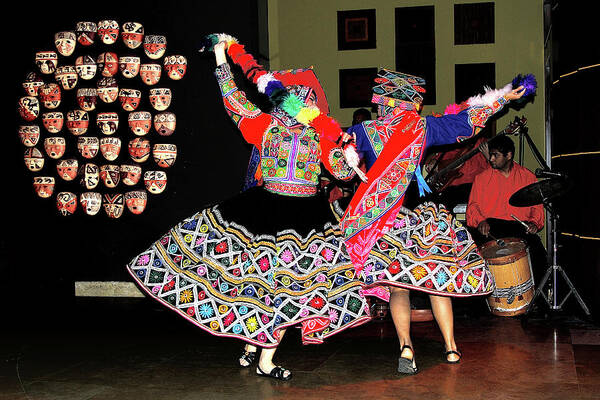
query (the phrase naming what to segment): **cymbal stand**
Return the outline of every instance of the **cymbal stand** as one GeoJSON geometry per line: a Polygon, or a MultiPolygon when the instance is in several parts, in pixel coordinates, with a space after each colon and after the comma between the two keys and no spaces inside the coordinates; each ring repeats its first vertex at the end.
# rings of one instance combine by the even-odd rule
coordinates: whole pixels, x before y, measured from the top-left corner
{"type": "Polygon", "coordinates": [[[554,211],[551,205],[548,201],[543,201],[544,206],[550,215],[552,240],[552,260],[551,265],[549,265],[541,282],[538,286],[525,314],[526,317],[530,313],[537,298],[541,295],[544,299],[552,311],[560,311],[568,298],[573,294],[584,311],[587,316],[591,316],[589,309],[562,267],[558,263],[557,223],[559,218],[558,214],[554,211]],[[558,301],[557,284],[559,273],[569,287],[569,291],[560,302],[558,301]],[[545,285],[552,274],[552,279],[549,283],[548,295],[544,291],[545,285]]]}

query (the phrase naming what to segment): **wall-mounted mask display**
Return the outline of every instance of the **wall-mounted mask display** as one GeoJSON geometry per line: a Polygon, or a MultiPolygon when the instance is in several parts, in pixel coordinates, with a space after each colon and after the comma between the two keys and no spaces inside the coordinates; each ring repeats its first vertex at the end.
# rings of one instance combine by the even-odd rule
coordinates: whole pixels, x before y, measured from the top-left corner
{"type": "Polygon", "coordinates": [[[103,112],[97,114],[97,126],[102,133],[106,135],[110,135],[114,134],[117,130],[119,125],[119,117],[118,113],[114,112],[103,112]]]}
{"type": "Polygon", "coordinates": [[[140,138],[135,138],[129,142],[128,149],[130,155],[133,161],[138,163],[142,163],[146,161],[149,157],[150,153],[150,141],[146,139],[140,138]]]}
{"type": "Polygon", "coordinates": [[[139,215],[145,210],[147,202],[147,193],[142,190],[137,190],[135,191],[126,192],[124,196],[126,205],[129,211],[134,214],[139,215]]]}
{"type": "Polygon", "coordinates": [[[40,176],[33,178],[33,186],[36,193],[39,197],[43,198],[47,198],[51,197],[54,192],[55,184],[55,178],[50,176],[40,176]]]}
{"type": "Polygon", "coordinates": [[[52,74],[55,72],[58,62],[58,57],[56,52],[52,51],[40,51],[35,53],[35,62],[41,73],[46,75],[48,74],[52,74]]]}
{"type": "Polygon", "coordinates": [[[23,90],[24,88],[26,96],[38,96],[38,90],[45,82],[40,78],[38,74],[34,72],[29,72],[26,77],[22,84],[23,90]]]}
{"type": "Polygon", "coordinates": [[[77,176],[78,172],[78,159],[64,159],[58,161],[56,167],[59,178],[60,177],[66,181],[70,181],[74,180],[77,176]]]}
{"type": "Polygon", "coordinates": [[[84,212],[88,215],[92,216],[96,215],[99,211],[101,207],[102,203],[102,195],[97,192],[82,192],[79,197],[79,201],[84,212]]]}
{"type": "Polygon", "coordinates": [[[37,97],[29,96],[25,96],[18,99],[18,111],[21,117],[26,121],[32,121],[36,119],[39,115],[40,109],[40,105],[39,101],[37,97]]]}
{"type": "Polygon", "coordinates": [[[168,77],[174,80],[179,80],[183,78],[187,70],[187,60],[185,56],[179,55],[172,55],[164,58],[164,66],[167,73],[168,77]]]}
{"type": "Polygon", "coordinates": [[[45,160],[41,152],[37,148],[33,147],[31,148],[27,148],[24,153],[24,159],[25,165],[30,171],[35,172],[39,171],[44,167],[45,160]]]}
{"type": "Polygon", "coordinates": [[[167,88],[151,88],[149,94],[149,99],[152,106],[155,110],[160,111],[164,111],[170,106],[172,98],[172,94],[171,89],[167,88]]]}
{"type": "Polygon", "coordinates": [[[121,181],[126,185],[131,186],[136,185],[139,181],[141,177],[142,171],[141,166],[128,164],[124,164],[120,166],[121,181]]]}
{"type": "Polygon", "coordinates": [[[175,162],[177,154],[177,148],[175,144],[154,144],[153,149],[153,156],[154,160],[158,166],[165,168],[172,166],[175,162]]]}
{"type": "Polygon", "coordinates": [[[175,130],[176,126],[176,117],[174,113],[170,112],[162,112],[154,115],[154,127],[157,132],[162,136],[169,136],[173,134],[175,130]]]}
{"type": "Polygon", "coordinates": [[[59,83],[64,90],[71,90],[77,85],[78,81],[78,75],[76,70],[73,65],[65,65],[57,67],[55,74],[55,78],[59,83]]]}
{"type": "Polygon", "coordinates": [[[109,165],[104,165],[100,166],[100,178],[106,187],[110,188],[114,188],[119,184],[120,180],[120,169],[118,165],[107,164],[109,165]]]}
{"type": "Polygon", "coordinates": [[[141,23],[135,22],[125,22],[122,26],[122,30],[121,35],[124,43],[127,47],[131,49],[135,49],[141,45],[143,40],[144,33],[144,29],[141,23]]]}
{"type": "Polygon", "coordinates": [[[91,111],[95,110],[97,102],[97,92],[96,88],[78,88],[76,96],[77,102],[80,108],[85,111],[91,111]]]}
{"type": "Polygon", "coordinates": [[[141,91],[135,89],[131,89],[121,88],[119,91],[119,100],[123,109],[126,111],[133,111],[139,106],[141,97],[141,91]]]}
{"type": "Polygon", "coordinates": [[[21,125],[18,129],[18,135],[21,143],[27,147],[34,147],[39,142],[40,134],[40,127],[37,125],[21,125]]]}
{"type": "Polygon", "coordinates": [[[146,171],[144,174],[144,183],[146,188],[150,193],[154,194],[158,194],[162,193],[165,189],[167,184],[167,176],[166,172],[162,171],[146,171]]]}
{"type": "Polygon", "coordinates": [[[97,155],[100,148],[100,142],[97,137],[89,136],[82,136],[78,137],[77,146],[79,152],[84,158],[88,159],[92,159],[97,155]]]}
{"type": "Polygon", "coordinates": [[[97,65],[100,72],[102,76],[107,77],[111,77],[115,75],[119,70],[119,66],[118,57],[116,53],[112,52],[104,52],[99,54],[97,58],[97,65]]]}
{"type": "Polygon", "coordinates": [[[73,135],[77,136],[82,135],[86,133],[89,126],[89,115],[86,111],[82,110],[72,110],[67,112],[66,116],[67,120],[66,123],[67,128],[73,135]]]}
{"type": "Polygon", "coordinates": [[[109,161],[113,161],[118,158],[121,148],[121,139],[117,137],[111,137],[104,137],[100,139],[100,148],[101,152],[105,159],[109,161]]]}
{"type": "Polygon", "coordinates": [[[82,166],[80,173],[81,177],[80,182],[85,189],[90,190],[96,188],[99,182],[100,178],[99,171],[99,167],[95,164],[91,163],[87,163],[82,166]]]}
{"type": "Polygon", "coordinates": [[[114,44],[118,40],[119,32],[119,25],[117,21],[113,20],[102,20],[98,22],[98,28],[97,32],[99,37],[103,43],[109,45],[114,44]]]}
{"type": "Polygon", "coordinates": [[[84,46],[89,46],[94,44],[97,33],[97,24],[94,22],[88,21],[76,22],[76,35],[78,43],[84,46]]]}
{"type": "Polygon", "coordinates": [[[99,99],[105,103],[113,103],[118,97],[119,88],[118,87],[117,80],[113,77],[104,77],[97,81],[97,92],[99,99]]]}
{"type": "Polygon", "coordinates": [[[151,59],[155,60],[160,58],[165,54],[167,44],[166,37],[161,35],[146,35],[144,38],[143,48],[146,55],[151,59]]]}
{"type": "Polygon", "coordinates": [[[46,109],[55,109],[60,105],[62,97],[61,90],[58,84],[54,83],[46,83],[39,88],[39,99],[46,109]]]}
{"type": "Polygon", "coordinates": [[[83,55],[76,58],[75,63],[75,67],[76,71],[80,78],[84,80],[88,80],[93,79],[97,72],[97,66],[94,58],[88,55],[83,55]]]}
{"type": "Polygon", "coordinates": [[[133,56],[123,56],[119,58],[119,68],[123,77],[128,78],[132,78],[138,75],[140,68],[141,62],[139,57],[133,56]]]}
{"type": "Polygon", "coordinates": [[[153,85],[159,82],[161,76],[162,68],[160,64],[141,64],[140,69],[140,76],[143,82],[147,85],[153,85]]]}
{"type": "Polygon", "coordinates": [[[46,130],[50,133],[57,133],[61,131],[63,127],[64,123],[64,116],[62,112],[58,111],[53,111],[42,114],[42,123],[46,130]]]}
{"type": "Polygon", "coordinates": [[[55,33],[54,38],[54,42],[57,50],[60,55],[67,57],[73,54],[76,46],[77,41],[75,32],[71,31],[63,31],[55,33]]]}
{"type": "Polygon", "coordinates": [[[66,150],[66,141],[64,137],[58,136],[53,137],[49,137],[45,138],[44,143],[44,148],[46,153],[49,157],[53,159],[57,159],[61,158],[64,154],[66,150]]]}
{"type": "Polygon", "coordinates": [[[124,207],[124,198],[123,194],[103,194],[103,207],[108,217],[116,219],[121,217],[123,213],[124,207]]]}
{"type": "Polygon", "coordinates": [[[60,214],[64,216],[69,216],[74,214],[77,208],[77,197],[74,193],[70,192],[59,192],[57,195],[56,202],[57,208],[60,214]]]}
{"type": "Polygon", "coordinates": [[[129,127],[134,134],[138,136],[143,136],[147,134],[150,130],[152,123],[152,116],[150,112],[140,111],[130,112],[128,118],[128,123],[129,127]]]}

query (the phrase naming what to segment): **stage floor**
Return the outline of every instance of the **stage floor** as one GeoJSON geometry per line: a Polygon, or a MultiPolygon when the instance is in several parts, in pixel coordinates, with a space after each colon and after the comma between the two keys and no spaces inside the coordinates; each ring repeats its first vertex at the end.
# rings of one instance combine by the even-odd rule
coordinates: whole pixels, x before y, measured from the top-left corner
{"type": "Polygon", "coordinates": [[[322,345],[301,346],[298,329],[290,329],[276,355],[276,362],[291,369],[295,377],[287,383],[255,376],[253,369],[238,368],[237,360],[242,342],[213,337],[147,300],[77,299],[58,309],[52,304],[23,310],[19,318],[4,319],[1,344],[0,400],[83,399],[105,400],[186,399],[453,399],[600,399],[600,327],[572,316],[549,319],[534,314],[524,325],[519,319],[495,317],[488,313],[456,309],[456,339],[464,357],[459,365],[449,365],[444,362],[441,336],[434,322],[414,323],[412,333],[420,373],[413,376],[399,375],[396,371],[398,348],[393,325],[389,319],[375,321],[337,336],[322,345]]]}

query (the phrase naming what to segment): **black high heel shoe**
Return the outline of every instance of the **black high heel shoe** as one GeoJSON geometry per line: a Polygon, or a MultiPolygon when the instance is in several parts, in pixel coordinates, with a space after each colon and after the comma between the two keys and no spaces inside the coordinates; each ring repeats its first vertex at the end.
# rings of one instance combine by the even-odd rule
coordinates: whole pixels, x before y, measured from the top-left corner
{"type": "Polygon", "coordinates": [[[412,358],[405,358],[400,355],[398,362],[398,372],[405,374],[415,374],[419,371],[416,365],[416,361],[413,348],[409,345],[403,345],[401,349],[401,355],[405,348],[411,349],[412,354],[412,358]]]}
{"type": "Polygon", "coordinates": [[[257,355],[256,351],[252,352],[248,351],[244,351],[244,353],[240,356],[239,361],[240,366],[245,368],[249,367],[253,364],[256,359],[257,355]]]}
{"type": "Polygon", "coordinates": [[[461,352],[457,350],[449,350],[444,353],[444,354],[446,361],[446,363],[451,364],[456,364],[460,363],[462,356],[461,352]],[[459,357],[458,359],[453,361],[448,359],[449,356],[454,354],[458,356],[459,357]]]}

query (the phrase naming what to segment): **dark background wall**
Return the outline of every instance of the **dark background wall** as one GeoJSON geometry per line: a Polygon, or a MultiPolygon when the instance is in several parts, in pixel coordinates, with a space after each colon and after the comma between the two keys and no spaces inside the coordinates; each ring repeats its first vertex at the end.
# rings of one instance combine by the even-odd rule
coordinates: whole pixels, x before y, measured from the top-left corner
{"type": "MultiPolygon", "coordinates": [[[[80,280],[129,280],[124,265],[179,221],[205,206],[232,196],[240,190],[248,159],[249,148],[225,112],[213,73],[215,64],[213,55],[200,55],[197,50],[199,41],[204,35],[214,32],[227,32],[239,38],[251,53],[257,54],[258,44],[257,2],[243,0],[226,3],[191,1],[152,1],[142,2],[120,2],[109,5],[70,1],[49,3],[45,5],[17,2],[7,18],[19,27],[9,44],[10,70],[4,69],[5,105],[4,114],[9,123],[0,137],[4,156],[5,177],[2,192],[4,216],[0,233],[0,273],[6,289],[0,291],[3,298],[1,310],[12,310],[22,315],[25,310],[35,313],[48,311],[55,305],[68,301],[74,296],[74,282],[80,280]],[[158,86],[167,85],[173,90],[173,101],[169,110],[177,114],[177,127],[174,135],[162,142],[174,142],[180,150],[175,165],[167,170],[168,180],[167,190],[161,195],[149,195],[148,207],[142,215],[136,217],[126,210],[119,220],[110,220],[103,211],[93,217],[85,215],[79,207],[75,216],[63,217],[56,212],[55,198],[41,199],[35,194],[32,184],[33,173],[26,169],[23,162],[24,147],[17,137],[17,127],[23,122],[16,111],[16,101],[23,93],[21,83],[27,72],[37,70],[34,64],[35,51],[55,49],[53,41],[55,31],[74,30],[76,21],[97,21],[102,19],[115,19],[121,24],[127,21],[138,21],[144,25],[146,34],[161,34],[167,36],[167,54],[182,54],[188,58],[188,74],[180,81],[169,80],[164,74],[158,86]]],[[[132,53],[120,42],[109,47],[119,54],[132,53]]],[[[121,113],[119,132],[128,132],[126,113],[121,113]]],[[[127,156],[127,135],[121,135],[124,143],[120,160],[127,156]]],[[[96,54],[103,48],[101,43],[91,47],[89,53],[96,54]]],[[[55,161],[47,159],[45,170],[54,169],[55,161]]],[[[140,110],[151,110],[150,104],[140,104],[140,110]]],[[[63,135],[73,136],[64,128],[63,135]]],[[[93,117],[89,127],[96,123],[93,117]]],[[[75,97],[72,90],[68,96],[75,97]]]]}

